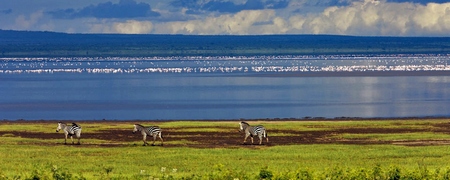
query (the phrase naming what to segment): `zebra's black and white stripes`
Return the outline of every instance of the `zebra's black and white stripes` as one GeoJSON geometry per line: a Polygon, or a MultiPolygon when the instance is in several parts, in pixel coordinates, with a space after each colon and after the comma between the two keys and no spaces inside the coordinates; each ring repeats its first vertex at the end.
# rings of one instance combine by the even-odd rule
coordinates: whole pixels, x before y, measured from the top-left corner
{"type": "Polygon", "coordinates": [[[78,140],[78,144],[80,144],[81,130],[83,129],[78,124],[74,123],[73,122],[71,126],[68,126],[66,123],[58,122],[58,126],[57,127],[56,132],[60,132],[58,131],[63,130],[65,137],[65,144],[67,144],[67,138],[69,135],[72,141],[72,144],[74,144],[73,137],[71,136],[76,136],[78,140]]]}
{"type": "Polygon", "coordinates": [[[266,130],[263,125],[251,126],[246,122],[240,122],[240,130],[238,131],[242,132],[243,131],[245,133],[244,144],[246,143],[246,140],[250,135],[252,144],[253,144],[253,136],[258,136],[260,140],[258,144],[262,144],[262,139],[263,137],[266,138],[267,143],[269,141],[268,138],[266,131],[266,130]]]}
{"type": "Polygon", "coordinates": [[[139,124],[135,124],[134,127],[133,133],[140,131],[143,136],[144,146],[148,144],[146,140],[146,137],[149,136],[153,136],[153,141],[152,146],[154,146],[155,142],[157,137],[159,137],[161,141],[161,146],[163,145],[162,130],[157,126],[155,126],[145,127],[139,124]]]}

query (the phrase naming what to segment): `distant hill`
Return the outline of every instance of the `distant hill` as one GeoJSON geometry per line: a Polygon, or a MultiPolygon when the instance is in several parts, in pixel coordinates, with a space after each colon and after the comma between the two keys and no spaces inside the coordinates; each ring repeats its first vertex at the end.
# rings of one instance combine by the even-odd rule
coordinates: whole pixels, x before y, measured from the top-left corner
{"type": "Polygon", "coordinates": [[[73,34],[48,32],[0,30],[0,57],[54,57],[65,56],[69,57],[76,56],[88,57],[107,56],[193,56],[264,55],[316,55],[339,54],[419,54],[425,53],[440,54],[450,54],[450,37],[370,37],[327,35],[247,35],[243,36],[225,35],[137,35],[111,34],[73,34]]]}

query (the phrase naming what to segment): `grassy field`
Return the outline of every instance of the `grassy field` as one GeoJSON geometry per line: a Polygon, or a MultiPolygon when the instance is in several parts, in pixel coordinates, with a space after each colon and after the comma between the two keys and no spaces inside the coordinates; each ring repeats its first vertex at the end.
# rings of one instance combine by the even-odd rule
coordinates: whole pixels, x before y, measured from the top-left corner
{"type": "Polygon", "coordinates": [[[270,142],[263,145],[242,145],[243,135],[238,133],[238,121],[168,121],[164,122],[148,121],[130,122],[122,121],[84,121],[79,123],[83,128],[81,145],[64,145],[63,133],[56,133],[56,121],[0,121],[0,179],[172,179],[339,179],[445,179],[450,177],[450,124],[448,119],[416,119],[414,120],[363,120],[341,121],[249,121],[250,124],[263,124],[268,130],[270,142]],[[141,135],[131,133],[134,122],[146,125],[159,125],[165,133],[165,146],[142,146],[141,135]],[[322,136],[313,136],[316,132],[322,136]],[[223,144],[214,143],[222,140],[223,144]]]}

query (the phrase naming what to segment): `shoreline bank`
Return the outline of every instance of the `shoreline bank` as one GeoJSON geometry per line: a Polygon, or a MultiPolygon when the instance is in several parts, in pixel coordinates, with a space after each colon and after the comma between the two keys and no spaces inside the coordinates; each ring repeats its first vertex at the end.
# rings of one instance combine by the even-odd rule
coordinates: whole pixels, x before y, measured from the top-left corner
{"type": "Polygon", "coordinates": [[[62,121],[63,122],[87,122],[91,123],[112,122],[162,122],[185,121],[191,121],[210,122],[233,121],[270,121],[276,122],[279,121],[281,122],[286,121],[368,121],[375,120],[373,121],[386,120],[439,120],[450,119],[450,117],[444,116],[428,116],[424,117],[375,117],[371,118],[353,117],[337,117],[333,118],[317,117],[292,118],[270,118],[262,119],[264,118],[252,119],[193,119],[177,119],[169,120],[147,119],[141,119],[119,120],[110,119],[94,120],[61,120],[51,119],[47,120],[43,119],[35,120],[20,119],[14,120],[6,119],[0,120],[0,123],[7,122],[33,123],[56,122],[62,121]]]}

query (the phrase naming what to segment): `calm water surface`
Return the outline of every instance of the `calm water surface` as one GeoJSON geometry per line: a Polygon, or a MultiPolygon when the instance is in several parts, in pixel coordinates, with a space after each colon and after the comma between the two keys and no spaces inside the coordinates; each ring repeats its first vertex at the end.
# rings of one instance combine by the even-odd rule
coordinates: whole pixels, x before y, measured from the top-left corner
{"type": "Polygon", "coordinates": [[[73,120],[97,120],[101,119],[118,120],[149,119],[153,120],[180,119],[231,119],[328,117],[397,117],[428,116],[450,116],[450,76],[378,76],[328,77],[256,76],[243,73],[232,74],[214,73],[210,74],[188,73],[45,73],[21,73],[17,74],[1,73],[0,78],[0,119],[50,119],[73,120]]]}

